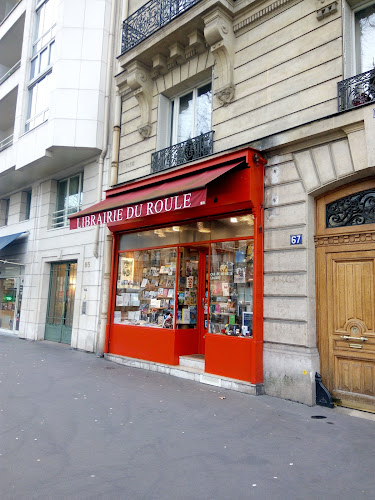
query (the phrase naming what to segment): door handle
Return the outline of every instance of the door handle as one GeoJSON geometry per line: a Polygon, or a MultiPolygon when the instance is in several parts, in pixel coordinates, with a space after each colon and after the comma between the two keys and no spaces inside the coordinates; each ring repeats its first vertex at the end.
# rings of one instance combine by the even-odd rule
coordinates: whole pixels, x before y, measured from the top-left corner
{"type": "Polygon", "coordinates": [[[357,340],[365,341],[369,339],[363,336],[359,337],[352,337],[348,335],[343,335],[345,336],[340,336],[340,338],[342,338],[346,340],[356,340],[359,341],[357,340]]]}

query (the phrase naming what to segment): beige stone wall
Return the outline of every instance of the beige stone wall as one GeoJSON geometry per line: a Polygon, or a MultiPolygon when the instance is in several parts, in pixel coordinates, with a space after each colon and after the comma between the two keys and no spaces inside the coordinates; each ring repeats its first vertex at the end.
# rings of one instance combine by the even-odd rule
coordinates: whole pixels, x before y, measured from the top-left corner
{"type": "MultiPolygon", "coordinates": [[[[233,53],[234,61],[232,70],[209,45],[205,52],[184,62],[180,60],[178,66],[164,75],[152,80],[151,136],[145,139],[136,130],[141,124],[141,110],[133,91],[128,88],[123,93],[123,100],[119,183],[142,176],[150,172],[151,153],[156,149],[156,134],[158,114],[158,94],[163,93],[170,97],[195,83],[201,73],[207,76],[207,71],[213,69],[214,79],[214,92],[218,90],[219,80],[226,71],[231,72],[235,90],[233,102],[225,106],[215,97],[213,104],[212,127],[215,132],[214,153],[263,138],[337,112],[337,82],[342,80],[342,23],[340,10],[320,20],[317,17],[317,2],[313,0],[284,0],[286,1],[238,2],[239,13],[232,6],[231,23],[231,37],[224,40],[229,53],[233,53]]],[[[152,42],[162,40],[166,32],[163,28],[151,40],[139,59],[146,63],[151,71],[152,42]]],[[[201,9],[206,22],[215,5],[226,2],[203,1],[189,11],[192,18],[196,9],[201,9]]],[[[168,25],[168,30],[175,22],[178,39],[178,22],[185,22],[183,16],[168,25]]],[[[134,2],[130,2],[130,12],[134,11],[134,2]]],[[[179,41],[186,45],[186,36],[179,41]]]]}

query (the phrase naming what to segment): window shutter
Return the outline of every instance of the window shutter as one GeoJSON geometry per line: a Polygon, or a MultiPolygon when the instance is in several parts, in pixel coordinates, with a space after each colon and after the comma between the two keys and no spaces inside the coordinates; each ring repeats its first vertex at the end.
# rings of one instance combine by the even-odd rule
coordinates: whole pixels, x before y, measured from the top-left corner
{"type": "Polygon", "coordinates": [[[161,94],[159,95],[158,112],[157,133],[157,137],[156,150],[158,151],[169,146],[170,144],[171,120],[171,102],[168,98],[161,94]]]}

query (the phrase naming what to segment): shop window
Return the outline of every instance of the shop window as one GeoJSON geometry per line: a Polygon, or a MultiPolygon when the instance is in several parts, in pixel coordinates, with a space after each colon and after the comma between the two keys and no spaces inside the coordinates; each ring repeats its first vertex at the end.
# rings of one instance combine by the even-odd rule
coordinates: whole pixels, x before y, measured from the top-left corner
{"type": "Polygon", "coordinates": [[[253,292],[253,217],[251,214],[211,221],[203,221],[130,234],[122,235],[119,242],[118,271],[113,322],[119,324],[163,328],[190,329],[204,329],[211,333],[235,336],[252,336],[253,292]],[[137,250],[150,245],[160,248],[137,250]]]}
{"type": "Polygon", "coordinates": [[[149,250],[130,252],[126,252],[120,255],[118,265],[116,304],[114,315],[114,323],[120,323],[140,325],[151,327],[172,327],[176,284],[176,273],[177,249],[172,247],[167,249],[149,250]]]}
{"type": "Polygon", "coordinates": [[[81,209],[82,201],[83,178],[82,174],[78,174],[78,175],[59,181],[57,188],[57,197],[56,210],[52,216],[52,227],[56,228],[59,227],[63,227],[69,225],[69,221],[68,216],[77,212],[81,209]]]}
{"type": "Polygon", "coordinates": [[[28,131],[39,125],[48,119],[51,74],[53,62],[55,41],[56,23],[56,7],[55,0],[44,0],[37,3],[33,37],[32,55],[30,65],[29,92],[25,131],[28,131]]]}
{"type": "Polygon", "coordinates": [[[253,240],[211,243],[210,294],[209,332],[237,336],[252,336],[253,312],[253,240]]]}

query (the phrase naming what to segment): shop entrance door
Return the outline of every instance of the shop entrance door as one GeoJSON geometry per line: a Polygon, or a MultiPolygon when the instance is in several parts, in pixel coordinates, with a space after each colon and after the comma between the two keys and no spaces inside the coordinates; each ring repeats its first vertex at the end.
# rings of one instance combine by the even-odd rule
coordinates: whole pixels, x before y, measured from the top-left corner
{"type": "Polygon", "coordinates": [[[45,334],[45,339],[66,344],[71,344],[72,327],[74,307],[74,301],[76,282],[77,266],[77,262],[66,262],[64,263],[53,263],[51,266],[49,295],[45,334]]]}
{"type": "Polygon", "coordinates": [[[193,349],[192,354],[205,354],[205,337],[207,332],[208,294],[208,245],[196,245],[198,246],[180,247],[179,265],[180,269],[179,276],[177,300],[177,312],[176,325],[177,329],[186,329],[190,330],[193,349]]]}

